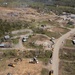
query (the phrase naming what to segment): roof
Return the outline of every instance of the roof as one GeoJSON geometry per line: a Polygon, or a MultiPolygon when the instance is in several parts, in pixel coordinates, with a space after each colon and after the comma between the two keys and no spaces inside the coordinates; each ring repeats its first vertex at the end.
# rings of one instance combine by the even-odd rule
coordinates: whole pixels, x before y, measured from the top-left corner
{"type": "Polygon", "coordinates": [[[4,44],[0,44],[1,47],[6,45],[4,45],[4,44]]]}

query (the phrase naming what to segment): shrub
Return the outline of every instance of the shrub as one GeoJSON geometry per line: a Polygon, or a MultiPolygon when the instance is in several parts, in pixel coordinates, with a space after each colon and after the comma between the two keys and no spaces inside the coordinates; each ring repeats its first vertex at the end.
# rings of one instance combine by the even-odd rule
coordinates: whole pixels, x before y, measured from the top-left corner
{"type": "Polygon", "coordinates": [[[41,72],[41,75],[49,75],[49,70],[45,68],[43,68],[41,72]]]}

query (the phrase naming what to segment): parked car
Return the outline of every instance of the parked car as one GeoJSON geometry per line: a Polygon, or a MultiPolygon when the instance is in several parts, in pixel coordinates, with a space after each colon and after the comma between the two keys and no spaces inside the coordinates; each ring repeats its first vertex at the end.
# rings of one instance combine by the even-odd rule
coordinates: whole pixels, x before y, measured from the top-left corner
{"type": "Polygon", "coordinates": [[[23,37],[22,42],[26,42],[27,40],[28,39],[24,38],[23,37]]]}

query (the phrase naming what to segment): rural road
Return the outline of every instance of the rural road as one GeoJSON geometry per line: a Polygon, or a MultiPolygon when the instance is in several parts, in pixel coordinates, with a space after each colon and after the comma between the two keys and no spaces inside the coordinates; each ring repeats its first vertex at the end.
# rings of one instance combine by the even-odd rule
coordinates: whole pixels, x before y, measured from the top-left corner
{"type": "Polygon", "coordinates": [[[75,32],[75,28],[73,29],[60,37],[57,41],[54,47],[52,60],[52,70],[54,71],[53,75],[59,75],[59,51],[63,41],[65,41],[71,34],[75,32]]]}

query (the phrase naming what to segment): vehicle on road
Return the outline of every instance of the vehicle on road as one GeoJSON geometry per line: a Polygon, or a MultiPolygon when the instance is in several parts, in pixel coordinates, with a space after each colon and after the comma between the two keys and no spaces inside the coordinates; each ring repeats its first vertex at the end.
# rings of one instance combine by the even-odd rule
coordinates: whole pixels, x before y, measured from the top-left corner
{"type": "Polygon", "coordinates": [[[53,71],[52,69],[49,73],[49,75],[53,75],[53,71]]]}

